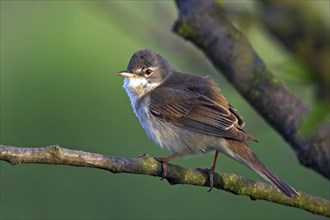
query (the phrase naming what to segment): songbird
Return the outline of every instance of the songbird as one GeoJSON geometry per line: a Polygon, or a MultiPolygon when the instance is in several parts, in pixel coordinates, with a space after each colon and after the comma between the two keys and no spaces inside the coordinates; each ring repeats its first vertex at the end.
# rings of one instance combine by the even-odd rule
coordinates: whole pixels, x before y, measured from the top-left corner
{"type": "Polygon", "coordinates": [[[210,187],[210,191],[213,186],[213,177],[219,152],[224,154],[240,162],[253,170],[266,180],[272,184],[289,197],[293,197],[298,195],[297,191],[290,186],[269,170],[257,157],[245,142],[248,141],[257,141],[254,137],[247,133],[243,130],[244,122],[242,118],[237,112],[235,108],[227,102],[215,81],[208,77],[197,76],[176,71],[173,65],[159,54],[148,49],[144,49],[138,51],[133,54],[129,62],[127,69],[118,73],[118,75],[125,77],[123,86],[129,97],[132,107],[142,126],[149,138],[162,148],[172,153],[170,156],[158,160],[162,162],[163,174],[164,178],[167,173],[169,161],[179,156],[183,157],[193,155],[204,154],[210,152],[215,152],[213,163],[210,169],[208,169],[210,187]]]}

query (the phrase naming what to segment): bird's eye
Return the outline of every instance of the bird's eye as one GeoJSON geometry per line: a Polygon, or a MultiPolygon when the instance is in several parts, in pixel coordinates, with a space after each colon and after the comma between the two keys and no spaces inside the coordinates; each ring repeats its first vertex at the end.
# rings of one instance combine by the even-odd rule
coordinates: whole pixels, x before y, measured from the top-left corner
{"type": "Polygon", "coordinates": [[[145,76],[150,76],[152,74],[153,70],[149,68],[144,71],[145,76]]]}

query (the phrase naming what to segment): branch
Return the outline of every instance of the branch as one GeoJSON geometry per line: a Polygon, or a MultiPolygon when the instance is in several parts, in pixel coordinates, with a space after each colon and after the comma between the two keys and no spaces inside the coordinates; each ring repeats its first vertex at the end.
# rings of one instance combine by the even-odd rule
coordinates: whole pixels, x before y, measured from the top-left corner
{"type": "MultiPolygon", "coordinates": [[[[127,173],[148,175],[162,177],[162,168],[161,163],[156,160],[152,157],[148,155],[144,155],[137,158],[125,158],[99,154],[62,148],[57,145],[51,145],[47,147],[39,148],[23,148],[0,145],[0,160],[6,161],[13,165],[25,163],[51,164],[62,165],[66,165],[95,168],[107,170],[113,173],[127,173]]],[[[299,192],[299,197],[291,199],[287,197],[271,185],[232,174],[224,173],[214,173],[214,188],[222,189],[237,195],[244,195],[248,196],[253,200],[264,200],[288,206],[304,209],[312,213],[330,217],[330,201],[301,192],[299,192]]],[[[167,181],[171,184],[184,184],[209,187],[208,177],[207,173],[196,169],[189,169],[174,165],[169,164],[169,170],[166,177],[167,181]]]]}
{"type": "Polygon", "coordinates": [[[329,33],[329,28],[323,21],[318,11],[313,8],[309,1],[301,5],[301,2],[295,1],[286,2],[274,0],[258,1],[261,11],[261,16],[260,20],[271,33],[289,50],[298,57],[312,69],[311,78],[318,82],[318,96],[329,102],[330,97],[329,88],[330,84],[329,63],[330,48],[329,33]]]}
{"type": "Polygon", "coordinates": [[[326,177],[330,178],[330,156],[329,139],[330,127],[328,122],[322,125],[318,128],[308,137],[302,137],[299,132],[303,122],[309,111],[309,106],[287,88],[284,83],[275,77],[252,48],[248,41],[233,25],[219,6],[212,1],[194,1],[176,0],[179,11],[179,17],[174,26],[174,31],[181,36],[189,40],[202,50],[210,60],[228,79],[236,88],[266,120],[269,124],[275,128],[292,147],[295,151],[299,160],[302,164],[315,170],[326,177]]]}

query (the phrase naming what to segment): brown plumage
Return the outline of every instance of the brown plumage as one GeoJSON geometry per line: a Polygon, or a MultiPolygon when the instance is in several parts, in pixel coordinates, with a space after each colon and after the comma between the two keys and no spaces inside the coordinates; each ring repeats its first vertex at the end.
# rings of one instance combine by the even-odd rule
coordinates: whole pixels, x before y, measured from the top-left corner
{"type": "Polygon", "coordinates": [[[207,77],[199,77],[177,72],[167,78],[157,89],[150,92],[150,103],[149,108],[151,113],[157,118],[194,131],[210,135],[229,138],[242,141],[251,140],[255,140],[255,138],[244,131],[242,127],[244,124],[243,120],[232,106],[228,104],[225,98],[221,93],[214,81],[207,77]],[[175,77],[179,74],[185,76],[181,79],[185,79],[185,82],[182,82],[175,77]],[[184,90],[180,87],[183,84],[187,84],[184,90]],[[205,89],[205,84],[209,85],[205,89]],[[189,82],[195,82],[190,84],[189,82]]]}
{"type": "Polygon", "coordinates": [[[171,152],[172,155],[159,159],[163,164],[163,175],[166,176],[168,160],[169,161],[179,156],[187,156],[201,154],[209,152],[215,152],[213,164],[209,171],[210,185],[212,190],[213,182],[213,176],[218,155],[221,152],[234,159],[242,163],[253,170],[280,190],[290,198],[299,194],[296,191],[273,173],[258,159],[245,142],[251,140],[257,141],[254,137],[248,134],[243,130],[244,122],[242,118],[237,112],[235,108],[228,103],[222,94],[217,84],[209,77],[203,77],[177,72],[171,64],[171,63],[153,51],[147,50],[140,50],[133,55],[129,63],[127,70],[119,73],[120,75],[125,76],[124,87],[129,97],[135,113],[148,136],[158,145],[162,148],[171,152]]]}

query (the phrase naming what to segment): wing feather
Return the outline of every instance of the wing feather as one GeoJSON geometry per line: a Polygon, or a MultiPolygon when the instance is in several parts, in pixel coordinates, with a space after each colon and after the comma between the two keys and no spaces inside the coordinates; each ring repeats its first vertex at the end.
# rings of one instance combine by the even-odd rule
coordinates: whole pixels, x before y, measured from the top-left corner
{"type": "Polygon", "coordinates": [[[150,94],[150,100],[149,111],[157,119],[171,123],[178,126],[198,132],[210,135],[229,138],[242,141],[249,140],[255,140],[255,138],[245,132],[242,128],[243,121],[234,108],[227,104],[226,106],[218,104],[218,103],[203,95],[189,91],[185,91],[167,88],[160,88],[155,92],[150,94]]]}

